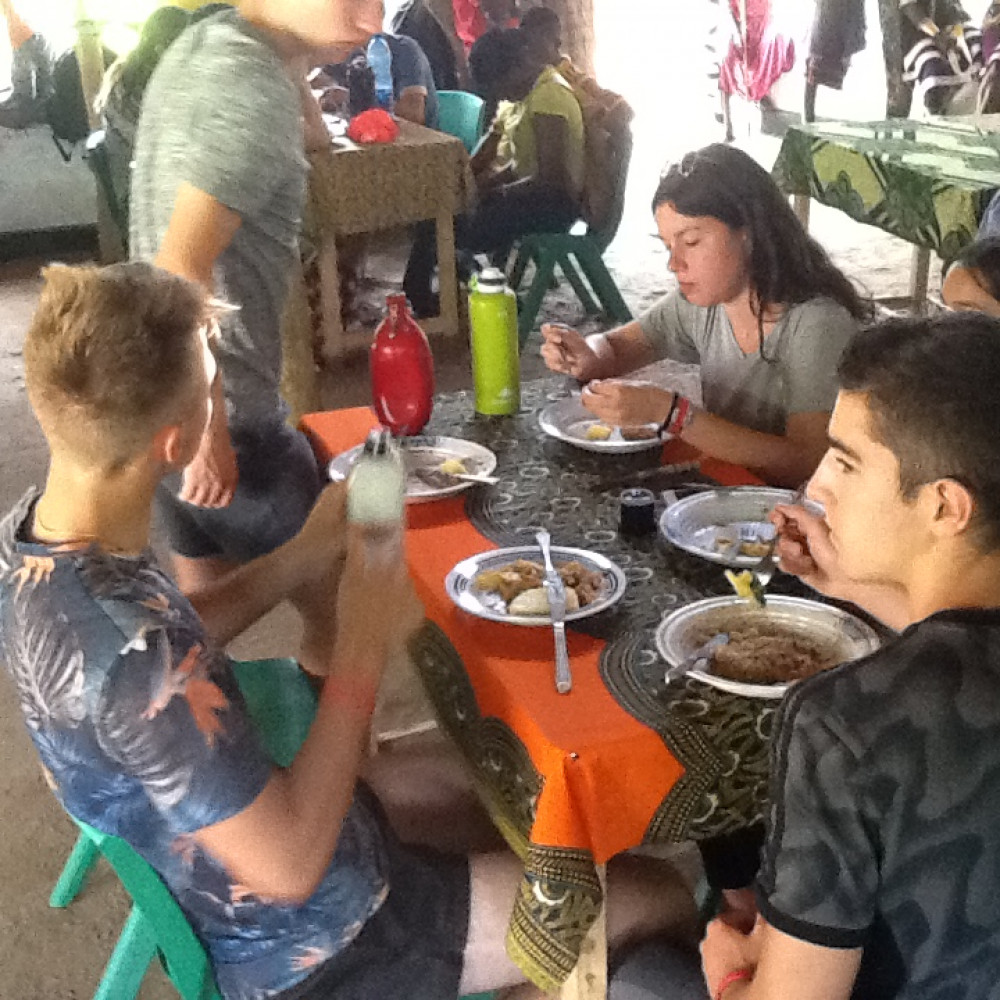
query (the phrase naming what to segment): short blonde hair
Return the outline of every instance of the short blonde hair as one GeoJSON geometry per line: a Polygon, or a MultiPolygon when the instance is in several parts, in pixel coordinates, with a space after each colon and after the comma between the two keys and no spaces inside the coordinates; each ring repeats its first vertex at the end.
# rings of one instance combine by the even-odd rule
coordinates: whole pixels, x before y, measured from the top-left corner
{"type": "Polygon", "coordinates": [[[143,262],[128,262],[101,268],[54,265],[43,270],[44,287],[24,344],[26,382],[31,403],[50,444],[68,449],[83,462],[113,466],[128,460],[147,447],[156,431],[185,407],[200,348],[195,333],[213,318],[214,310],[204,289],[198,284],[143,262]]]}

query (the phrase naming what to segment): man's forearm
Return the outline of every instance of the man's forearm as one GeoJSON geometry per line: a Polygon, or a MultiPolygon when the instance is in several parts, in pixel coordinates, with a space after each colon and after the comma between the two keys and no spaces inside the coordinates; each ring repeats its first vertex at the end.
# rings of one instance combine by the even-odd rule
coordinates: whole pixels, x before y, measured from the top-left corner
{"type": "Polygon", "coordinates": [[[199,615],[209,636],[218,646],[223,647],[288,597],[301,582],[300,561],[293,557],[289,542],[272,552],[240,567],[225,576],[186,595],[199,615]]]}

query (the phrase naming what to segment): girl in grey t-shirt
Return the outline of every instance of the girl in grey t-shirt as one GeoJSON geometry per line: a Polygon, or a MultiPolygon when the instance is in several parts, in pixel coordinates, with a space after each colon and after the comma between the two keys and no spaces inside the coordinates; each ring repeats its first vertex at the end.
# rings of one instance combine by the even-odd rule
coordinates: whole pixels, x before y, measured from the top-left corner
{"type": "Polygon", "coordinates": [[[798,485],[810,475],[826,448],[826,424],[837,393],[836,368],[840,355],[870,309],[816,241],[806,233],[770,176],[751,157],[732,146],[712,145],[687,155],[662,176],[653,200],[653,211],[679,286],[638,319],[608,333],[587,338],[565,327],[543,326],[543,356],[550,368],[588,382],[582,403],[605,422],[617,426],[655,423],[710,455],[751,468],[771,483],[798,485]],[[700,410],[665,388],[618,378],[662,357],[700,364],[705,409],[700,410]]]}

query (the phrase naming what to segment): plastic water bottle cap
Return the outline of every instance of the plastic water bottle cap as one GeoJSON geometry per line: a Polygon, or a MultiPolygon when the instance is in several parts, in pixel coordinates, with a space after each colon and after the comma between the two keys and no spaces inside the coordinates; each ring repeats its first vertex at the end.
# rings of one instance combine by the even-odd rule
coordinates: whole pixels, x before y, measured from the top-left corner
{"type": "Polygon", "coordinates": [[[506,287],[506,279],[504,273],[499,269],[495,267],[486,267],[478,275],[476,284],[477,290],[483,293],[489,294],[502,292],[506,287]]]}

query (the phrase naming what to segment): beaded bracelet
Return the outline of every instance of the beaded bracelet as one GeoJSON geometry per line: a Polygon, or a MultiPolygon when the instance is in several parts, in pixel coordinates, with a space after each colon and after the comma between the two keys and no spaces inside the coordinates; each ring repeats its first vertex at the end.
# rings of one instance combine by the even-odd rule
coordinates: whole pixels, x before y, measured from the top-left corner
{"type": "Polygon", "coordinates": [[[714,995],[714,1000],[722,1000],[724,992],[733,984],[740,981],[750,981],[753,977],[753,970],[746,968],[732,971],[722,978],[718,986],[714,995]]]}
{"type": "Polygon", "coordinates": [[[669,436],[678,437],[689,425],[694,417],[695,411],[691,401],[685,397],[675,393],[668,414],[660,426],[659,431],[660,437],[669,436]]]}

